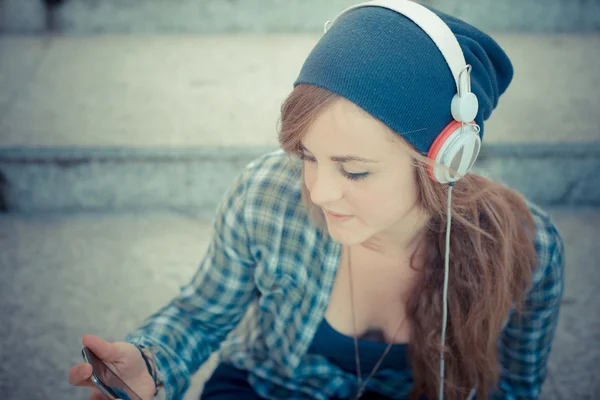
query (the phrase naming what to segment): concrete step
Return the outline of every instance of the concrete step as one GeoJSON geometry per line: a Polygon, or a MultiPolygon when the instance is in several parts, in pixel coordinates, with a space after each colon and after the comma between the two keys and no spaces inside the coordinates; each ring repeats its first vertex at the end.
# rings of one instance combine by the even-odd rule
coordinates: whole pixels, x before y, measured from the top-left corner
{"type": "MultiPolygon", "coordinates": [[[[192,208],[201,213],[210,211],[240,168],[257,156],[277,148],[276,124],[281,103],[290,90],[304,59],[320,36],[299,34],[295,35],[268,35],[41,37],[0,37],[0,184],[4,207],[14,210],[66,210],[79,209],[112,210],[143,208],[192,208]]],[[[482,172],[506,182],[543,204],[599,204],[600,132],[600,95],[596,89],[600,80],[599,60],[600,34],[575,35],[497,34],[496,38],[512,58],[516,69],[514,81],[486,126],[483,154],[478,166],[482,172]]]]}
{"type": "MultiPolygon", "coordinates": [[[[88,389],[71,387],[67,382],[66,373],[70,367],[81,361],[81,337],[89,332],[110,341],[122,340],[124,336],[178,293],[179,287],[190,280],[206,251],[212,230],[211,219],[199,219],[181,213],[119,214],[85,214],[0,215],[0,312],[4,321],[0,326],[1,357],[3,361],[0,365],[0,389],[4,400],[46,400],[52,398],[71,400],[87,398],[88,389]],[[36,384],[31,384],[30,376],[36,376],[36,384]]],[[[572,398],[593,400],[598,398],[597,367],[600,363],[600,349],[597,345],[597,335],[600,330],[600,314],[596,310],[600,300],[600,262],[597,256],[597,239],[600,234],[600,209],[548,208],[564,238],[567,262],[565,291],[559,323],[549,363],[548,377],[543,390],[542,400],[558,400],[572,398]]],[[[185,400],[196,400],[204,382],[214,367],[214,358],[195,374],[185,400]]]]}
{"type": "MultiPolygon", "coordinates": [[[[332,18],[343,9],[361,1],[357,0],[286,0],[256,0],[251,2],[210,0],[180,0],[176,1],[154,0],[123,1],[119,0],[67,0],[51,14],[54,30],[66,34],[127,33],[178,33],[182,32],[211,33],[252,32],[256,33],[293,32],[320,32],[325,21],[332,18]]],[[[458,17],[487,31],[554,32],[570,32],[596,31],[600,28],[600,2],[593,0],[502,0],[422,0],[422,2],[458,17]]],[[[4,0],[0,5],[0,27],[4,26],[5,31],[15,32],[38,31],[45,16],[39,0],[4,0]]]]}

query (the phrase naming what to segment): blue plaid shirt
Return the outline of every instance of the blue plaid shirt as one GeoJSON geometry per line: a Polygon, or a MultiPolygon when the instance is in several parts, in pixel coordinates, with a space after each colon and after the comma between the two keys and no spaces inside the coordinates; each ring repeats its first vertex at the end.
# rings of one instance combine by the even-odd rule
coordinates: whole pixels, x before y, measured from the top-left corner
{"type": "MultiPolygon", "coordinates": [[[[217,208],[211,240],[207,252],[191,282],[182,288],[178,296],[126,337],[126,341],[151,348],[168,399],[181,399],[189,386],[191,377],[216,349],[221,359],[249,372],[249,382],[259,395],[272,399],[327,399],[332,397],[345,398],[354,394],[357,388],[355,375],[344,371],[320,355],[307,352],[328,305],[328,297],[333,285],[342,245],[321,233],[311,224],[301,203],[301,162],[278,149],[258,158],[244,168],[217,208]]],[[[497,399],[536,399],[540,394],[556,326],[563,289],[563,242],[550,217],[530,203],[536,226],[535,244],[539,261],[525,305],[522,320],[512,313],[508,318],[498,342],[501,377],[497,399]]],[[[391,398],[408,398],[412,385],[411,371],[384,370],[378,372],[369,383],[369,388],[391,398]]]]}

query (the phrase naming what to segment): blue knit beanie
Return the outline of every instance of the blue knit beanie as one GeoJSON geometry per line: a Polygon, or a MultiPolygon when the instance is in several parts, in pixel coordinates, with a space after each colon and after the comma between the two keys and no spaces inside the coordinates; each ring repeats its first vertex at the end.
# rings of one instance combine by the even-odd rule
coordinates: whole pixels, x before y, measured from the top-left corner
{"type": "MultiPolygon", "coordinates": [[[[450,105],[456,90],[455,80],[442,54],[428,35],[408,18],[390,9],[379,7],[361,7],[350,12],[342,17],[323,35],[306,60],[294,85],[311,84],[327,89],[349,100],[380,120],[411,143],[425,155],[436,137],[453,120],[450,105]]],[[[488,119],[513,77],[513,67],[508,57],[498,44],[488,35],[463,21],[427,6],[446,23],[457,38],[464,54],[466,63],[471,65],[471,90],[479,99],[479,111],[474,121],[481,127],[480,135],[483,139],[483,121],[488,119]]]]}

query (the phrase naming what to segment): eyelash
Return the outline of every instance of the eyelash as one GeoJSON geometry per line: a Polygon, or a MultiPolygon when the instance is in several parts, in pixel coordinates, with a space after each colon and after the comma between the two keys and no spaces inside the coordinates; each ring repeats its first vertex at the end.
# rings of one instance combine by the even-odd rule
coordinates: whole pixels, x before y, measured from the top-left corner
{"type": "MultiPolygon", "coordinates": [[[[354,174],[349,173],[342,169],[341,170],[342,174],[348,179],[354,181],[356,181],[364,179],[370,174],[368,173],[354,174]]],[[[310,158],[303,153],[301,151],[299,154],[299,158],[304,161],[306,161],[312,163],[316,163],[316,160],[310,158]]]]}

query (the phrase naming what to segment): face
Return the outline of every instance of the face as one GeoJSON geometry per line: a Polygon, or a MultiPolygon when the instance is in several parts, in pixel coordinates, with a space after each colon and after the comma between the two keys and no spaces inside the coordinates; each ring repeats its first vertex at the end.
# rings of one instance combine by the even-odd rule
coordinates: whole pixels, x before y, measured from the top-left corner
{"type": "Polygon", "coordinates": [[[392,143],[388,132],[383,124],[358,108],[352,103],[342,98],[333,103],[313,122],[302,140],[301,148],[304,170],[304,178],[312,202],[321,207],[326,216],[329,233],[333,239],[345,245],[372,245],[383,250],[382,254],[391,256],[404,253],[403,245],[407,245],[427,220],[417,203],[417,190],[411,156],[402,142],[392,143]],[[371,160],[367,161],[354,160],[336,161],[330,158],[352,156],[371,160]],[[352,216],[347,219],[337,219],[329,215],[327,211],[352,216]]]}

